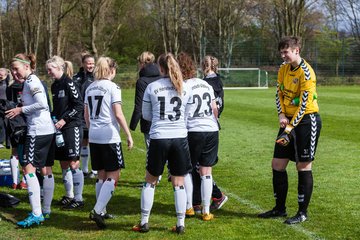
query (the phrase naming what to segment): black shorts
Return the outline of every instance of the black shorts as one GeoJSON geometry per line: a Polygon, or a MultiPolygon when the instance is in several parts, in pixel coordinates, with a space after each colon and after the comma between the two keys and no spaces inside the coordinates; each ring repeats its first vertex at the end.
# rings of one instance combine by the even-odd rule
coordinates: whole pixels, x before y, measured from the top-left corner
{"type": "Polygon", "coordinates": [[[74,127],[72,128],[68,128],[61,130],[62,132],[65,144],[63,147],[56,147],[55,152],[55,159],[63,161],[79,160],[80,156],[80,151],[82,136],[83,130],[82,132],[82,127],[74,127]]]}
{"type": "Polygon", "coordinates": [[[214,132],[188,132],[188,139],[192,165],[195,167],[198,162],[200,166],[210,167],[213,166],[217,163],[218,157],[217,159],[218,152],[219,136],[218,131],[214,132]]]}
{"type": "Polygon", "coordinates": [[[54,165],[55,138],[55,134],[51,134],[49,135],[32,136],[28,135],[26,138],[23,151],[23,157],[22,162],[20,162],[21,166],[25,166],[31,163],[34,167],[39,168],[43,168],[44,166],[49,167],[54,165]]]}
{"type": "MultiPolygon", "coordinates": [[[[273,158],[286,158],[292,161],[296,161],[296,153],[297,151],[298,162],[309,162],[314,160],[316,149],[322,126],[322,122],[319,113],[314,114],[306,114],[299,123],[294,129],[296,137],[296,145],[294,144],[294,140],[292,137],[290,144],[285,147],[275,143],[274,152],[273,158]]],[[[284,128],[280,128],[278,135],[284,131],[284,128]]]]}
{"type": "Polygon", "coordinates": [[[16,136],[9,137],[11,146],[12,148],[16,148],[20,145],[23,145],[25,142],[27,134],[26,136],[26,129],[25,131],[23,134],[19,134],[21,135],[14,137],[16,136]]]}
{"type": "Polygon", "coordinates": [[[150,143],[149,148],[147,154],[147,164],[146,168],[149,173],[154,176],[158,176],[162,175],[165,163],[168,161],[168,166],[172,176],[182,176],[192,171],[192,168],[188,143],[187,138],[175,138],[173,139],[150,139],[150,143]]]}
{"type": "Polygon", "coordinates": [[[91,165],[93,170],[104,170],[108,172],[113,171],[119,170],[121,168],[125,168],[125,164],[122,149],[121,143],[104,144],[90,143],[90,147],[91,165]]]}

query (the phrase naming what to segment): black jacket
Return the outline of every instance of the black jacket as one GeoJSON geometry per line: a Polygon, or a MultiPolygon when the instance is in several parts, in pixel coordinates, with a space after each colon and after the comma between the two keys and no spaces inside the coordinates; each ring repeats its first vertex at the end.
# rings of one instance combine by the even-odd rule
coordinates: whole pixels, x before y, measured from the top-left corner
{"type": "Polygon", "coordinates": [[[151,122],[147,121],[146,120],[142,118],[142,102],[144,93],[146,88],[148,84],[161,78],[159,70],[157,65],[152,63],[149,63],[142,68],[139,73],[139,78],[136,83],[135,101],[135,104],[133,112],[130,123],[130,128],[131,130],[135,130],[140,119],[140,124],[141,132],[144,133],[149,133],[151,125],[151,122]]]}
{"type": "Polygon", "coordinates": [[[3,99],[0,99],[0,121],[4,121],[3,122],[4,129],[0,130],[5,132],[6,140],[6,147],[10,149],[10,142],[12,143],[21,144],[19,143],[24,143],[27,131],[27,127],[25,118],[24,114],[20,114],[15,117],[11,119],[5,117],[5,112],[8,110],[15,108],[18,104],[12,101],[7,100],[3,99]]]}
{"type": "Polygon", "coordinates": [[[86,88],[94,81],[94,77],[93,73],[86,72],[82,69],[84,68],[80,68],[79,72],[73,76],[73,80],[74,82],[77,86],[80,91],[82,98],[84,99],[86,88]]]}
{"type": "MultiPolygon", "coordinates": [[[[87,72],[85,72],[83,68],[80,68],[79,72],[73,76],[73,80],[75,84],[76,84],[80,92],[81,96],[84,102],[85,94],[86,90],[89,85],[94,81],[94,77],[93,73],[87,72]]],[[[83,129],[87,130],[86,123],[83,115],[82,118],[82,123],[83,129]]]]}
{"type": "Polygon", "coordinates": [[[214,92],[218,109],[218,116],[219,118],[224,108],[224,95],[223,84],[220,78],[220,75],[217,74],[216,76],[212,77],[205,77],[204,79],[207,83],[213,87],[214,92]]]}
{"type": "Polygon", "coordinates": [[[59,80],[55,80],[51,87],[52,96],[53,102],[53,110],[51,115],[56,117],[57,121],[58,120],[64,119],[66,123],[64,129],[83,125],[82,124],[83,112],[83,101],[78,89],[74,82],[64,74],[59,80]]]}

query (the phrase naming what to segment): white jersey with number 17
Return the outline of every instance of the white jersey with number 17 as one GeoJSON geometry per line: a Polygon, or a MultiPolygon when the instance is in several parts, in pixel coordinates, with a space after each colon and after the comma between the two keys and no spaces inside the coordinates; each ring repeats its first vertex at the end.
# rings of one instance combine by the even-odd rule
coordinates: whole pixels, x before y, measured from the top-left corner
{"type": "Polygon", "coordinates": [[[185,81],[183,84],[183,90],[181,95],[178,94],[170,79],[168,77],[164,77],[148,85],[144,93],[142,109],[142,114],[144,119],[152,122],[151,128],[149,133],[151,139],[164,139],[183,138],[187,136],[187,132],[185,120],[185,109],[189,101],[191,95],[191,91],[185,81]]]}
{"type": "Polygon", "coordinates": [[[88,109],[90,119],[89,134],[89,142],[93,143],[104,144],[117,143],[121,141],[119,133],[120,131],[120,127],[115,117],[112,107],[112,105],[117,103],[121,105],[121,92],[120,88],[114,83],[109,80],[96,80],[87,88],[85,96],[84,103],[88,109]]]}

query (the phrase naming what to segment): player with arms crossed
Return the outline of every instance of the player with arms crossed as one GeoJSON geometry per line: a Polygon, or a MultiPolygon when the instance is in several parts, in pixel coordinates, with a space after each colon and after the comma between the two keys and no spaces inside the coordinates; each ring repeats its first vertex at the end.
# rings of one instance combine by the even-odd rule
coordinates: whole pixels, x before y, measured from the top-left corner
{"type": "Polygon", "coordinates": [[[158,64],[160,68],[160,72],[163,77],[156,81],[149,84],[146,88],[143,99],[142,112],[144,120],[152,121],[150,132],[150,143],[147,155],[147,161],[145,181],[141,195],[141,222],[133,227],[133,231],[145,232],[149,231],[148,221],[154,200],[155,185],[157,184],[158,178],[163,172],[164,166],[167,159],[171,174],[172,184],[174,188],[175,207],[177,216],[177,224],[171,230],[179,234],[184,233],[185,228],[186,194],[184,186],[184,176],[192,170],[187,137],[187,132],[185,120],[185,109],[190,99],[191,91],[184,82],[178,63],[172,54],[167,54],[162,54],[158,59],[158,64]]]}
{"type": "Polygon", "coordinates": [[[95,187],[96,193],[96,203],[89,216],[97,225],[101,229],[106,227],[105,222],[106,207],[112,196],[118,181],[120,173],[120,169],[125,167],[124,159],[121,145],[120,132],[120,127],[122,128],[127,138],[127,144],[129,151],[133,146],[133,140],[124,115],[121,106],[122,101],[120,88],[112,81],[116,74],[116,64],[113,59],[106,57],[100,57],[97,63],[94,71],[96,80],[87,88],[85,96],[84,118],[89,129],[89,137],[91,161],[93,169],[98,171],[98,175],[95,187]]]}
{"type": "Polygon", "coordinates": [[[322,124],[318,113],[319,109],[317,102],[316,87],[316,77],[314,72],[310,65],[300,56],[301,46],[301,39],[298,37],[283,37],[278,45],[278,49],[284,62],[281,66],[278,73],[276,101],[280,127],[279,134],[276,140],[272,162],[273,176],[273,188],[276,204],[272,210],[259,214],[259,218],[266,218],[283,217],[287,216],[285,204],[288,190],[288,180],[286,168],[290,160],[296,162],[296,166],[298,173],[298,211],[296,215],[288,219],[283,223],[290,224],[296,224],[307,220],[307,210],[311,197],[313,188],[312,161],[314,160],[316,148],[322,124]]]}

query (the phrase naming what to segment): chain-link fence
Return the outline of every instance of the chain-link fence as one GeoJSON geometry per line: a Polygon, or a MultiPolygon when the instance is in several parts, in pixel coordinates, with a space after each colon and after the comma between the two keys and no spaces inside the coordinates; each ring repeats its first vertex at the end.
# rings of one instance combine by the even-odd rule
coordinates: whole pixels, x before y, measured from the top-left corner
{"type": "MultiPolygon", "coordinates": [[[[310,63],[317,75],[319,84],[360,84],[360,44],[355,42],[351,39],[325,40],[318,39],[304,42],[301,56],[310,63]]],[[[231,54],[229,48],[224,51],[223,47],[217,47],[215,39],[208,39],[206,42],[204,53],[218,57],[222,67],[247,67],[251,68],[256,67],[269,72],[269,85],[273,85],[276,78],[278,68],[282,61],[277,49],[277,40],[271,41],[259,38],[240,41],[234,41],[231,47],[231,54]]]]}

